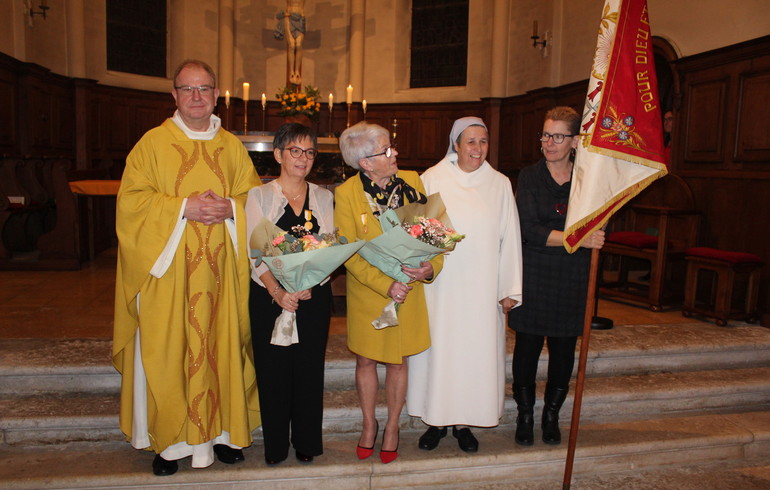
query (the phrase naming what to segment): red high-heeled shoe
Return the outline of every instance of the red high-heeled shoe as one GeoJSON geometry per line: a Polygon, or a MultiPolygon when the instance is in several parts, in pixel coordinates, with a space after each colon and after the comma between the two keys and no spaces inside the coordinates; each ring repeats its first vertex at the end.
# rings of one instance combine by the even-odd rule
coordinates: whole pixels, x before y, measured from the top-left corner
{"type": "MultiPolygon", "coordinates": [[[[383,464],[387,464],[397,459],[398,455],[398,447],[400,443],[400,431],[398,435],[397,445],[396,449],[392,451],[385,450],[381,449],[380,454],[380,459],[383,464]]],[[[383,432],[383,444],[385,437],[385,429],[383,432]]]]}
{"type": "Polygon", "coordinates": [[[379,430],[379,424],[377,420],[376,422],[375,437],[372,446],[367,448],[357,444],[356,453],[359,460],[364,460],[372,456],[374,452],[374,446],[376,442],[376,438],[379,430]]]}

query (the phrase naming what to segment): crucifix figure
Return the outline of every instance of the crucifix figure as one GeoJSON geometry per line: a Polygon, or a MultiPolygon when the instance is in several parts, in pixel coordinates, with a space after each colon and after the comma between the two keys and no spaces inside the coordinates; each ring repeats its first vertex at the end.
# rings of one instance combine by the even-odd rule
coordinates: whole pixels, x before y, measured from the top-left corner
{"type": "Polygon", "coordinates": [[[302,44],[306,30],[304,11],[305,0],[287,0],[285,10],[279,11],[276,15],[278,22],[275,29],[274,35],[276,39],[281,40],[285,38],[287,43],[287,83],[301,85],[302,81],[301,71],[302,59],[302,44]]]}

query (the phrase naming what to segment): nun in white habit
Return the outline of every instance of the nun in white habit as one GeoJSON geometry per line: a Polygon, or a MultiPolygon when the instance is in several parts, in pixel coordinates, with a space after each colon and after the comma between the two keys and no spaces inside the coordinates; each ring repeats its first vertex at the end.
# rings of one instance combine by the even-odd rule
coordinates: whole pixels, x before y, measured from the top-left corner
{"type": "Polygon", "coordinates": [[[479,445],[468,426],[485,427],[497,426],[503,413],[505,386],[505,314],[522,302],[522,268],[519,220],[510,180],[486,162],[489,142],[487,128],[481,118],[465,117],[454,122],[446,156],[421,176],[428,194],[440,193],[454,228],[466,237],[445,259],[443,271],[425,290],[430,326],[431,348],[410,358],[407,409],[411,416],[420,417],[429,427],[418,443],[420,449],[433,450],[446,434],[449,425],[463,452],[476,452],[479,445]]]}

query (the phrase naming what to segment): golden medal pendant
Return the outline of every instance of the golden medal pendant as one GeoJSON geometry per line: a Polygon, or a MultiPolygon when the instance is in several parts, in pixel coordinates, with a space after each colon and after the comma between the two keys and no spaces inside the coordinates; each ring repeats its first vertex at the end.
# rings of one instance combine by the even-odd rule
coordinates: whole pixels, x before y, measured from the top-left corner
{"type": "Polygon", "coordinates": [[[305,210],[304,212],[304,216],[306,220],[305,225],[304,223],[304,228],[309,231],[313,228],[313,225],[311,221],[312,217],[312,211],[310,210],[305,210]]]}
{"type": "Polygon", "coordinates": [[[360,218],[363,226],[362,229],[363,234],[367,234],[368,232],[367,221],[367,217],[366,213],[362,213],[360,218]]]}

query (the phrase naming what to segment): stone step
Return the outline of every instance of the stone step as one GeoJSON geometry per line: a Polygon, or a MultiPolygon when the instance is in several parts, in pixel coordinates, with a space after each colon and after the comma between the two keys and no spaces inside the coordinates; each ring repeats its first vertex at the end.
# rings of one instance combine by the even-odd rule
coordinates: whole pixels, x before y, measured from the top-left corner
{"type": "MultiPolygon", "coordinates": [[[[133,450],[128,443],[104,443],[27,447],[0,447],[0,487],[19,489],[42,488],[142,488],[232,489],[331,488],[337,490],[352,488],[517,488],[530,489],[559,488],[563,477],[567,437],[561,446],[548,446],[537,441],[534,446],[525,448],[513,443],[513,427],[474,431],[480,443],[479,453],[471,454],[462,453],[450,435],[433,451],[422,451],[416,448],[419,431],[402,431],[399,459],[389,465],[382,465],[376,456],[364,461],[357,460],[354,453],[357,434],[336,434],[325,438],[325,453],[310,464],[299,463],[292,457],[278,466],[269,467],[264,464],[262,447],[259,442],[244,450],[246,461],[233,467],[216,462],[207,469],[190,469],[189,458],[181,461],[178,473],[169,477],[154,477],[151,473],[152,452],[133,450]]],[[[726,488],[724,462],[765,461],[770,454],[770,412],[716,414],[581,425],[578,435],[572,478],[575,488],[607,489],[629,488],[630,476],[646,471],[663,471],[694,463],[720,465],[716,478],[706,479],[703,472],[694,471],[697,484],[686,488],[726,488]]],[[[768,484],[767,467],[758,468],[766,473],[751,481],[768,484]]],[[[744,474],[743,485],[728,488],[768,488],[745,484],[749,481],[744,474]]]]}
{"type": "MultiPolygon", "coordinates": [[[[750,325],[743,325],[727,328],[701,323],[686,323],[674,325],[642,325],[620,326],[608,331],[592,332],[586,373],[588,377],[641,373],[727,369],[759,365],[770,366],[770,330],[750,325]]],[[[44,393],[118,393],[121,378],[111,365],[111,342],[106,340],[0,340],[0,395],[36,395],[44,393]]],[[[347,349],[343,335],[330,336],[325,373],[327,390],[346,390],[354,386],[355,358],[347,349]]],[[[508,331],[507,377],[510,378],[511,353],[513,348],[513,335],[508,331]]],[[[538,372],[540,380],[545,377],[548,354],[544,349],[538,372]]]]}
{"type": "MultiPolygon", "coordinates": [[[[770,410],[770,366],[724,370],[669,372],[586,378],[582,403],[581,422],[594,423],[697,414],[770,410]]],[[[84,441],[118,441],[124,439],[118,428],[119,399],[116,394],[78,394],[67,393],[59,395],[15,396],[0,396],[0,430],[5,444],[14,445],[50,444],[84,441]]],[[[354,433],[360,430],[361,414],[355,389],[327,391],[325,395],[324,434],[354,433]]],[[[508,386],[502,426],[511,426],[515,418],[516,409],[508,386]]],[[[569,424],[574,397],[574,385],[562,410],[562,427],[569,424]]],[[[404,412],[401,419],[403,429],[424,430],[421,420],[411,418],[404,412]]],[[[377,415],[380,420],[386,420],[386,408],[383,390],[380,390],[380,398],[377,408],[377,415]]],[[[539,383],[536,407],[536,421],[540,419],[543,383],[539,383]]],[[[255,433],[256,438],[262,437],[259,428],[255,433]]]]}

